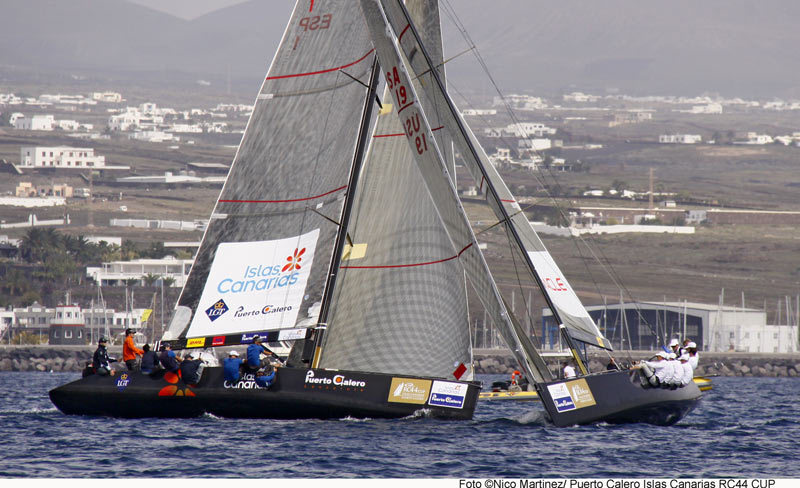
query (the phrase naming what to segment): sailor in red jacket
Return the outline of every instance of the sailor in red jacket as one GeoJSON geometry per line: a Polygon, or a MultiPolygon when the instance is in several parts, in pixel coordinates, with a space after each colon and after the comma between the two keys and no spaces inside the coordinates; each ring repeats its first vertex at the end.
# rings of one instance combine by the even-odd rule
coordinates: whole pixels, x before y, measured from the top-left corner
{"type": "Polygon", "coordinates": [[[136,357],[144,354],[143,350],[136,347],[133,338],[134,333],[132,329],[128,328],[125,332],[126,336],[123,345],[123,359],[129,371],[133,371],[136,364],[136,357]]]}

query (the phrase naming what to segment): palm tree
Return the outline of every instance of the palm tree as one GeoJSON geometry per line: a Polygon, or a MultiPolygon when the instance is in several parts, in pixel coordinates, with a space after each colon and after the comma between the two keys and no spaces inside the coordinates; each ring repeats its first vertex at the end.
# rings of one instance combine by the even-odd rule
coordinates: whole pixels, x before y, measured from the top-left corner
{"type": "Polygon", "coordinates": [[[162,276],[151,273],[147,273],[143,278],[143,279],[145,286],[150,287],[155,286],[155,285],[161,277],[162,276]]]}

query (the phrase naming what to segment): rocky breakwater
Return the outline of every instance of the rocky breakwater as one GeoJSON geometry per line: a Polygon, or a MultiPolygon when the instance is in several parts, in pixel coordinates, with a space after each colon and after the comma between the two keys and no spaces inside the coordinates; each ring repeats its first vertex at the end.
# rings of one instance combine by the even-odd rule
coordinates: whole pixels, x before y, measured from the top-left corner
{"type": "MultiPolygon", "coordinates": [[[[86,364],[92,357],[95,348],[87,346],[0,346],[0,372],[14,371],[69,372],[80,372],[86,364]]],[[[121,348],[112,347],[108,349],[110,357],[121,357],[121,348]]]]}
{"type": "MultiPolygon", "coordinates": [[[[718,353],[701,352],[699,364],[695,376],[786,377],[800,377],[800,354],[777,354],[732,352],[718,353]]],[[[477,373],[490,374],[510,374],[518,367],[510,353],[503,351],[479,350],[474,353],[475,369],[477,373]]],[[[628,363],[631,359],[636,361],[652,357],[653,351],[635,351],[628,353],[614,352],[619,363],[628,363]]],[[[609,356],[590,355],[589,369],[594,372],[605,371],[609,356]]],[[[552,372],[557,376],[565,357],[546,357],[545,359],[552,372]]]]}

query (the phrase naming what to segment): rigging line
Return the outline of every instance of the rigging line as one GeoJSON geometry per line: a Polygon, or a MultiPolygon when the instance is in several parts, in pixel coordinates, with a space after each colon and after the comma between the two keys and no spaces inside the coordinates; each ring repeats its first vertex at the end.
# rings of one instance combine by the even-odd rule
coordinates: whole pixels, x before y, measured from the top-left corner
{"type": "MultiPolygon", "coordinates": [[[[505,227],[506,238],[511,256],[515,275],[517,279],[517,287],[520,292],[521,298],[523,302],[526,313],[530,323],[533,324],[532,311],[525,302],[523,290],[524,288],[520,272],[519,273],[520,266],[517,266],[517,255],[512,244],[512,237],[508,226],[505,227]]],[[[540,339],[536,333],[535,328],[531,327],[530,333],[539,343],[541,348],[544,349],[543,337],[540,339]]],[[[539,293],[543,293],[541,289],[539,293]]]]}
{"type": "MultiPolygon", "coordinates": [[[[473,48],[467,48],[467,49],[443,61],[435,66],[434,68],[438,70],[438,69],[446,64],[451,61],[456,59],[461,56],[471,51],[473,48]]],[[[432,71],[430,68],[424,71],[411,79],[414,81],[417,81],[423,76],[427,74],[432,71]]]]}
{"type": "Polygon", "coordinates": [[[301,198],[281,200],[250,200],[228,199],[220,199],[219,202],[230,203],[289,203],[294,202],[311,200],[323,197],[336,192],[346,189],[348,185],[345,185],[338,188],[329,191],[325,193],[313,196],[301,198]]]}
{"type": "Polygon", "coordinates": [[[496,221],[495,223],[488,227],[476,233],[476,237],[486,232],[499,225],[505,223],[510,222],[510,219],[520,213],[521,213],[539,203],[539,201],[535,201],[527,206],[523,208],[522,207],[517,211],[512,214],[508,214],[508,218],[496,221]]]}
{"type": "Polygon", "coordinates": [[[374,48],[368,51],[367,53],[357,60],[342,66],[311,72],[293,74],[272,76],[268,76],[265,80],[273,80],[290,78],[299,77],[310,76],[343,70],[344,69],[355,65],[366,59],[368,56],[374,52],[374,48]]]}
{"type": "MultiPolygon", "coordinates": [[[[345,71],[341,69],[339,71],[356,82],[360,84],[364,87],[368,89],[370,88],[367,84],[363,82],[359,79],[351,75],[345,71]]],[[[378,95],[376,93],[375,97],[375,101],[377,102],[379,109],[383,110],[383,106],[378,95]]]]}

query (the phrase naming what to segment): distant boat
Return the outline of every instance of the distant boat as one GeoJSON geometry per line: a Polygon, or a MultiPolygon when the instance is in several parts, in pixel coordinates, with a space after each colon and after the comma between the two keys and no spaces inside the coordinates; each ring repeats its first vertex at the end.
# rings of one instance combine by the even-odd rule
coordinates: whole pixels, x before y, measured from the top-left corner
{"type": "Polygon", "coordinates": [[[197,385],[184,382],[178,375],[128,373],[112,378],[92,375],[49,392],[54,405],[67,414],[180,417],[209,413],[228,417],[295,418],[394,417],[422,414],[451,419],[471,419],[481,389],[474,376],[464,276],[469,282],[556,426],[604,421],[673,424],[691,410],[702,395],[694,384],[675,389],[642,388],[637,373],[624,371],[589,374],[576,343],[611,349],[545,248],[449,96],[444,82],[438,3],[430,0],[363,0],[357,2],[299,0],[260,93],[168,330],[159,347],[169,343],[175,350],[247,345],[256,333],[272,341],[293,341],[293,347],[272,388],[258,388],[251,375],[235,383],[224,381],[220,367],[209,367],[197,385]],[[499,291],[456,193],[452,148],[459,153],[506,233],[520,272],[538,283],[582,374],[571,380],[556,380],[499,291]],[[386,80],[383,103],[375,103],[379,74],[386,80]]]}

